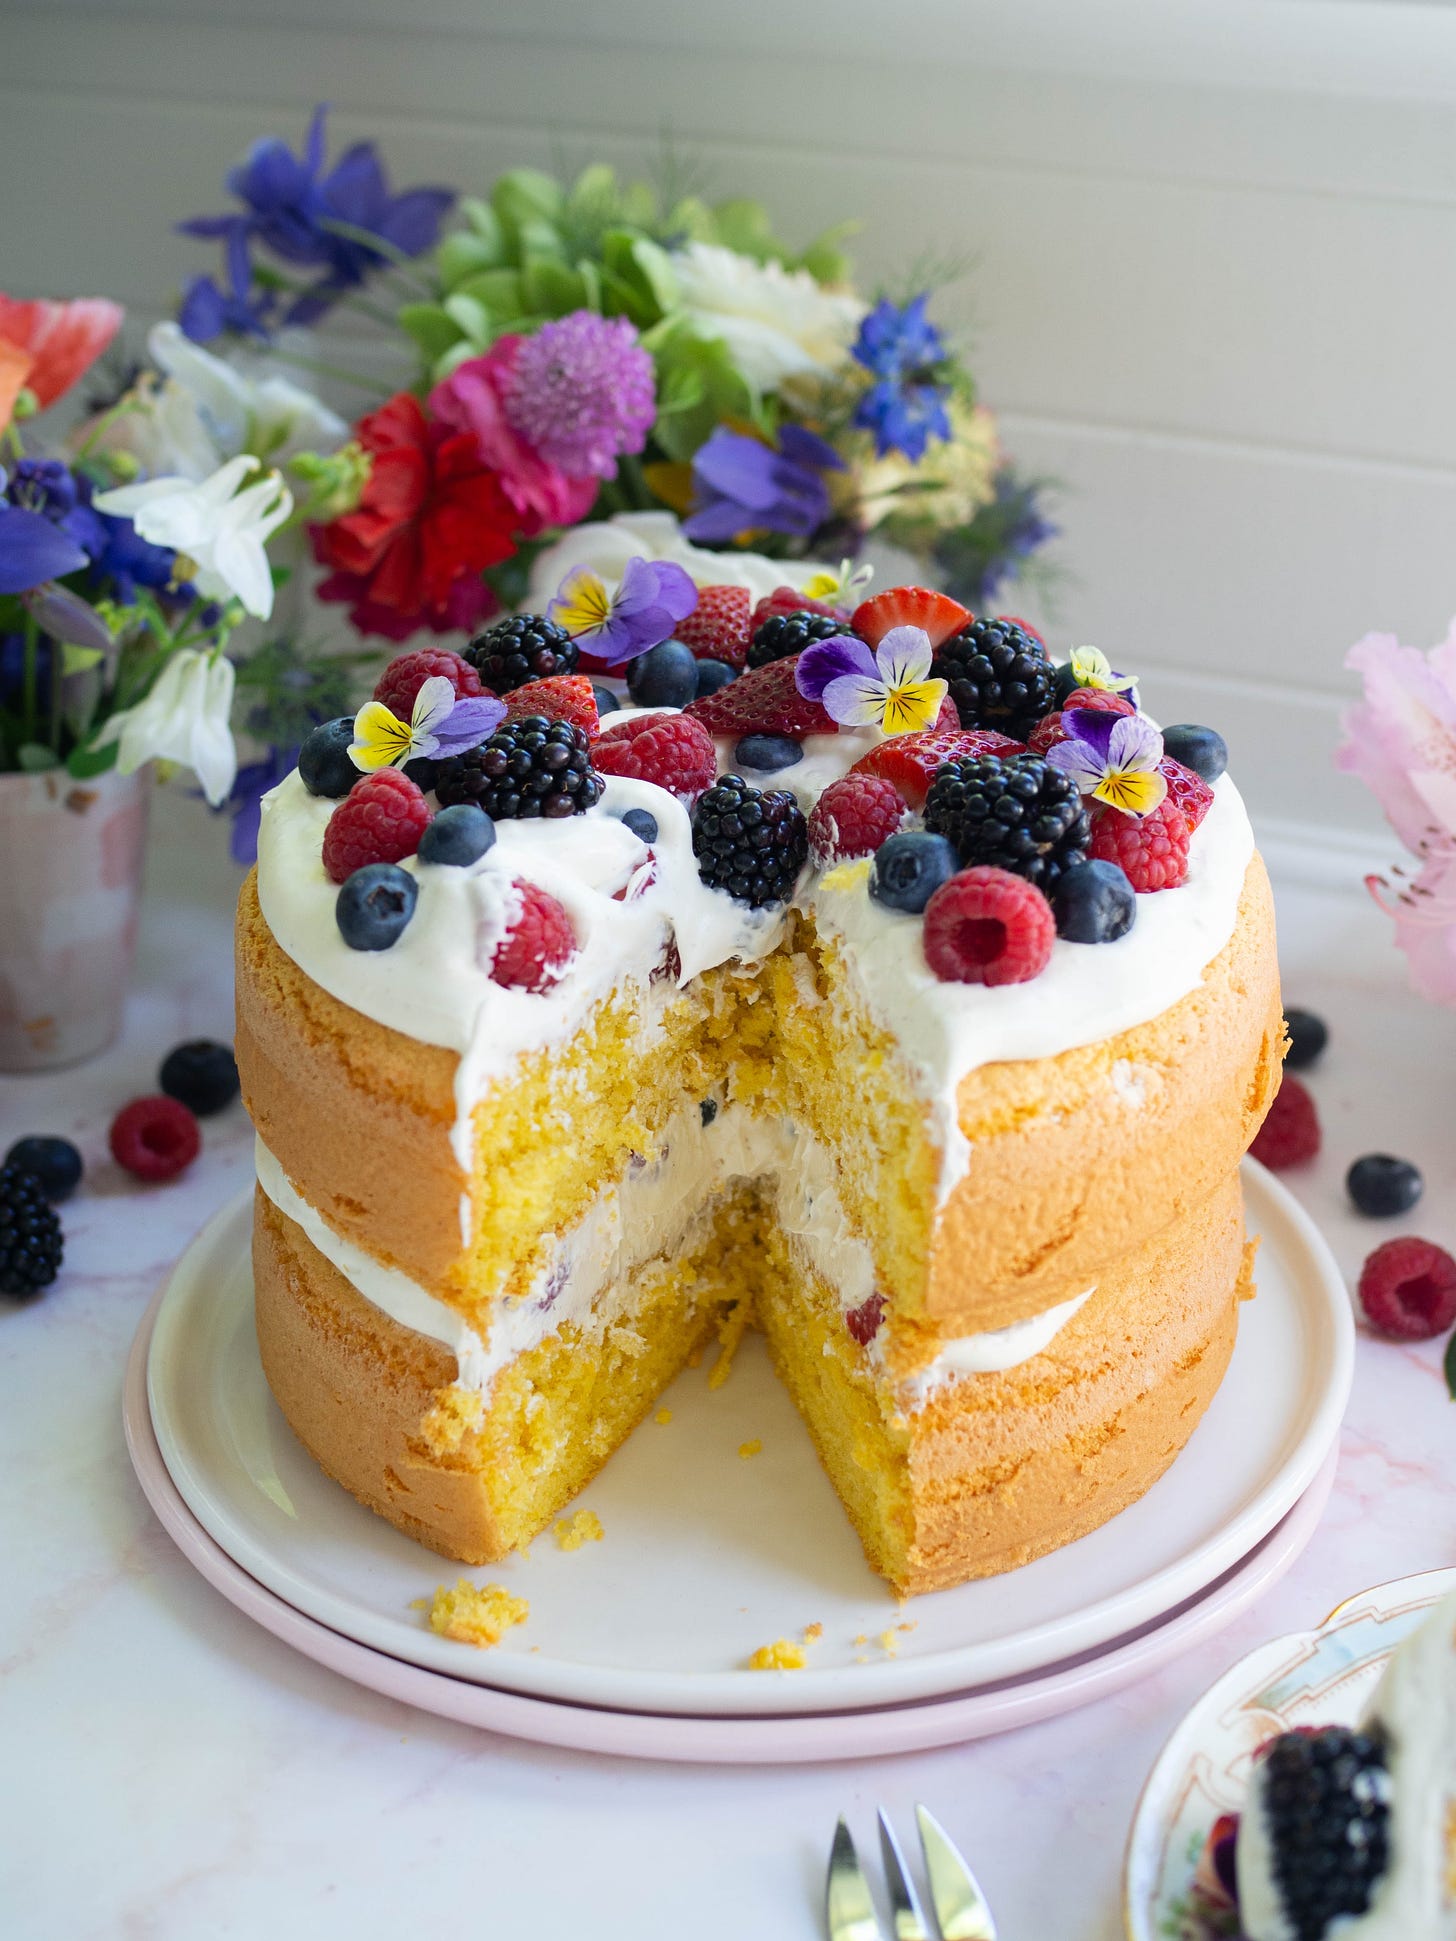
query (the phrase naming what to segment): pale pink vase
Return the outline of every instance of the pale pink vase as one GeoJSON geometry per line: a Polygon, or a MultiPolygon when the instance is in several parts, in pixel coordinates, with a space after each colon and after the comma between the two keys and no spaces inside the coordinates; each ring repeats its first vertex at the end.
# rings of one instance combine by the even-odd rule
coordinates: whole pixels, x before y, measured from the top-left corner
{"type": "Polygon", "coordinates": [[[85,782],[74,781],[62,770],[0,776],[0,1071],[36,1071],[80,1061],[106,1048],[117,1036],[133,962],[150,789],[149,769],[124,778],[112,770],[85,782]]]}

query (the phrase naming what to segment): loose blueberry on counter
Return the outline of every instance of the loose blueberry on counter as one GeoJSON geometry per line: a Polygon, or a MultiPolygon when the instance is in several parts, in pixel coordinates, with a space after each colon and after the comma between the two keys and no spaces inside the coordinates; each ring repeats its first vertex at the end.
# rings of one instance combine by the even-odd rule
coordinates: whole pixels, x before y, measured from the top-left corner
{"type": "Polygon", "coordinates": [[[637,706],[685,708],[696,698],[698,664],[688,647],[679,641],[671,639],[660,643],[629,663],[626,678],[630,697],[637,706]]]}
{"type": "Polygon", "coordinates": [[[238,1096],[240,1083],[232,1046],[200,1038],[181,1044],[168,1053],[160,1068],[159,1087],[164,1094],[186,1106],[195,1116],[202,1117],[220,1112],[238,1096]]]}
{"type": "Polygon", "coordinates": [[[726,687],[738,678],[738,670],[727,663],[716,659],[707,658],[697,661],[696,692],[695,698],[701,699],[726,687]]]}
{"type": "Polygon", "coordinates": [[[1367,1216],[1377,1218],[1391,1217],[1408,1211],[1416,1205],[1422,1195],[1424,1183],[1422,1173],[1410,1162],[1382,1152],[1363,1155],[1353,1163],[1346,1176],[1347,1191],[1356,1208],[1367,1216]]]}
{"type": "Polygon", "coordinates": [[[736,764],[760,772],[774,773],[793,766],[802,761],[804,752],[801,743],[791,737],[769,733],[755,733],[742,737],[735,746],[734,757],[736,764]]]}
{"type": "Polygon", "coordinates": [[[6,1154],[4,1164],[31,1176],[38,1181],[47,1199],[59,1204],[69,1198],[81,1180],[83,1165],[80,1153],[71,1142],[56,1136],[34,1135],[18,1139],[6,1154]]]}
{"type": "Polygon", "coordinates": [[[341,888],[336,901],[336,923],[348,947],[363,951],[379,951],[392,947],[407,926],[415,909],[418,892],[416,880],[410,873],[393,864],[367,864],[351,873],[341,888]]]}
{"type": "Polygon", "coordinates": [[[1163,729],[1164,753],[1212,784],[1225,773],[1228,763],[1228,750],[1224,738],[1214,729],[1202,725],[1182,723],[1163,729]]]}
{"type": "Polygon", "coordinates": [[[910,914],[920,914],[935,891],[959,870],[959,860],[948,838],[920,831],[907,831],[890,836],[875,853],[868,878],[868,895],[887,908],[910,914]]]}
{"type": "Polygon", "coordinates": [[[1123,868],[1104,859],[1091,859],[1063,873],[1050,896],[1059,937],[1074,943],[1095,944],[1117,941],[1133,927],[1137,912],[1137,896],[1123,868]]]}
{"type": "Polygon", "coordinates": [[[437,866],[465,867],[474,863],[492,847],[496,839],[495,823],[476,803],[459,803],[438,811],[421,836],[417,853],[421,863],[437,866]]]}
{"type": "Polygon", "coordinates": [[[592,690],[595,700],[599,717],[618,710],[621,705],[620,699],[611,689],[596,683],[592,683],[592,690]]]}
{"type": "Polygon", "coordinates": [[[440,764],[436,758],[424,756],[417,756],[403,764],[403,773],[424,793],[432,792],[435,788],[440,764]]]}
{"type": "Polygon", "coordinates": [[[1285,1008],[1285,1022],[1290,1042],[1285,1061],[1287,1068],[1298,1071],[1306,1069],[1318,1059],[1328,1043],[1328,1029],[1322,1018],[1310,1011],[1294,1008],[1285,1008]]]}
{"type": "Polygon", "coordinates": [[[347,753],[354,736],[353,717],[338,717],[313,729],[301,744],[298,762],[299,776],[310,794],[336,800],[348,794],[361,773],[347,753]]]}
{"type": "Polygon", "coordinates": [[[630,808],[621,814],[620,821],[645,843],[650,844],[657,840],[659,829],[657,820],[648,810],[641,808],[630,808]]]}

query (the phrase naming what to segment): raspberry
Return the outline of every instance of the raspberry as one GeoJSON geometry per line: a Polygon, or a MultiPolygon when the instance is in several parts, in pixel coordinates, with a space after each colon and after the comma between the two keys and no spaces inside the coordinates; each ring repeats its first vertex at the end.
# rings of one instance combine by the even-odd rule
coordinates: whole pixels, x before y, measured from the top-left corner
{"type": "Polygon", "coordinates": [[[518,918],[495,951],[489,974],[495,983],[537,994],[549,991],[559,980],[577,947],[577,939],[568,914],[557,900],[534,884],[517,878],[512,887],[520,895],[522,907],[518,918]]]}
{"type": "Polygon", "coordinates": [[[716,752],[711,735],[700,722],[685,714],[665,713],[635,717],[609,726],[594,745],[593,762],[599,773],[648,781],[662,787],[686,803],[691,803],[715,782],[716,752]]]}
{"type": "Polygon", "coordinates": [[[724,584],[699,588],[697,609],[675,627],[675,637],[689,648],[695,658],[719,660],[736,669],[744,667],[753,628],[751,591],[745,587],[724,584]]]}
{"type": "Polygon", "coordinates": [[[854,763],[849,773],[878,776],[893,782],[912,811],[921,811],[934,774],[950,760],[988,755],[1018,754],[1023,752],[1023,745],[996,731],[947,729],[937,725],[936,729],[888,738],[854,763]]]}
{"type": "Polygon", "coordinates": [[[1359,1298],[1368,1321],[1376,1330],[1396,1338],[1412,1340],[1430,1339],[1450,1331],[1456,1322],[1456,1259],[1429,1241],[1410,1236],[1390,1240],[1374,1250],[1363,1265],[1358,1285],[1359,1298]]]}
{"type": "Polygon", "coordinates": [[[1149,893],[1180,885],[1186,880],[1190,831],[1178,804],[1170,797],[1142,819],[1113,808],[1102,808],[1093,821],[1088,855],[1119,864],[1138,893],[1149,893]]]}
{"type": "Polygon", "coordinates": [[[817,866],[823,867],[832,862],[873,853],[898,830],[905,815],[905,803],[894,783],[883,776],[850,773],[826,787],[808,817],[810,848],[817,866]]]}
{"type": "Polygon", "coordinates": [[[375,687],[373,698],[387,706],[400,720],[409,721],[418,691],[427,679],[442,676],[450,680],[458,698],[480,697],[485,691],[477,670],[454,651],[440,648],[424,648],[398,657],[388,664],[375,687]]]}
{"type": "Polygon", "coordinates": [[[802,612],[844,619],[849,617],[846,610],[823,601],[811,598],[787,585],[780,585],[769,595],[759,600],[754,607],[750,621],[750,637],[770,618],[780,615],[802,612]]]}
{"type": "Polygon", "coordinates": [[[1166,756],[1159,762],[1159,770],[1166,778],[1169,799],[1174,801],[1183,815],[1191,835],[1199,827],[1213,804],[1214,794],[1209,784],[1194,772],[1172,758],[1166,756]]]}
{"type": "Polygon", "coordinates": [[[873,648],[893,628],[907,624],[922,629],[929,638],[932,648],[936,648],[958,629],[972,622],[969,611],[945,594],[916,586],[902,586],[888,589],[861,603],[852,616],[852,632],[873,648]]]}
{"type": "Polygon", "coordinates": [[[939,980],[995,986],[1028,981],[1046,967],[1055,939],[1055,919],[1045,895],[1026,879],[996,867],[979,866],[958,873],[936,891],[925,908],[923,944],[927,963],[939,980]]]}
{"type": "Polygon", "coordinates": [[[877,1333],[882,1323],[886,1305],[885,1295],[875,1292],[859,1305],[846,1311],[845,1324],[850,1336],[861,1346],[867,1346],[877,1333]]]}
{"type": "Polygon", "coordinates": [[[1034,753],[1043,754],[1052,746],[1068,738],[1062,722],[1062,713],[1066,708],[1078,707],[1132,716],[1138,710],[1124,697],[1106,690],[1076,689],[1059,709],[1044,716],[1028,738],[1027,745],[1034,753]]]}
{"type": "Polygon", "coordinates": [[[534,714],[552,721],[565,721],[583,730],[589,741],[596,738],[600,725],[595,693],[591,681],[584,675],[569,675],[528,682],[505,696],[506,720],[515,721],[534,714]]]}
{"type": "Polygon", "coordinates": [[[1321,1131],[1313,1097],[1301,1081],[1286,1072],[1266,1118],[1250,1149],[1252,1156],[1273,1170],[1280,1170],[1309,1161],[1320,1151],[1321,1131]]]}
{"type": "Polygon", "coordinates": [[[150,1182],[166,1181],[180,1174],[196,1157],[202,1143],[196,1116],[180,1102],[162,1094],[134,1099],[116,1115],[109,1132],[110,1149],[115,1161],[138,1178],[150,1182]]]}
{"type": "Polygon", "coordinates": [[[757,731],[801,738],[810,734],[838,733],[838,725],[823,707],[799,694],[795,682],[797,656],[749,670],[727,687],[693,702],[686,711],[715,735],[738,738],[757,731]]]}
{"type": "Polygon", "coordinates": [[[418,785],[395,768],[383,768],[363,777],[332,813],[323,836],[323,863],[330,880],[341,885],[356,869],[370,863],[396,863],[415,852],[431,815],[418,785]]]}

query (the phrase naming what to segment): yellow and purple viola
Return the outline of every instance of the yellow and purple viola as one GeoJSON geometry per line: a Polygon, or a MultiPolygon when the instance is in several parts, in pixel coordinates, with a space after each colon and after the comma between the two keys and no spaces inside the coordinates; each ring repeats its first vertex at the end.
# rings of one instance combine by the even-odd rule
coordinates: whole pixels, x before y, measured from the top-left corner
{"type": "Polygon", "coordinates": [[[1063,711],[1062,724],[1068,738],[1052,747],[1046,757],[1049,764],[1072,779],[1084,796],[1139,818],[1157,809],[1167,794],[1167,782],[1159,767],[1164,751],[1162,734],[1142,714],[1124,715],[1091,708],[1074,708],[1063,711]]]}
{"type": "Polygon", "coordinates": [[[603,664],[614,668],[632,660],[672,637],[678,623],[696,610],[698,589],[686,570],[674,562],[649,560],[639,556],[629,560],[615,589],[592,568],[583,564],[568,572],[548,606],[547,615],[603,664]]]}
{"type": "Polygon", "coordinates": [[[1072,677],[1077,688],[1110,692],[1125,696],[1137,705],[1136,677],[1124,675],[1112,668],[1105,655],[1096,646],[1084,645],[1071,649],[1070,664],[1072,677]]]}
{"type": "Polygon", "coordinates": [[[347,751],[356,766],[367,773],[421,757],[447,757],[466,752],[484,742],[506,716],[506,704],[493,695],[458,698],[452,681],[438,674],[423,682],[416,696],[409,721],[404,721],[382,702],[372,700],[359,709],[354,721],[354,737],[347,751]]]}
{"type": "Polygon", "coordinates": [[[919,627],[904,625],[889,629],[873,651],[855,635],[841,635],[811,645],[799,655],[795,670],[796,687],[803,696],[822,705],[838,724],[853,727],[879,726],[888,737],[928,729],[935,725],[947,693],[947,681],[931,677],[933,650],[927,633],[919,627]]]}

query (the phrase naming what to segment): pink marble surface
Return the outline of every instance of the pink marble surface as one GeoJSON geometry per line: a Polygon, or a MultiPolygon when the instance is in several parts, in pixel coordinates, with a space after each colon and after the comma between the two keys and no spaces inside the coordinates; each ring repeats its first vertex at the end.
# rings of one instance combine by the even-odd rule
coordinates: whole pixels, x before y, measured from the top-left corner
{"type": "MultiPolygon", "coordinates": [[[[1227,1632],[1130,1690],[1067,1717],[963,1748],[847,1766],[761,1771],[668,1768],[548,1751],[453,1725],[353,1686],[305,1661],[243,1618],[187,1566],[142,1500],[122,1447],[119,1398],[127,1343],[156,1281],[203,1221],[249,1177],[249,1135],[240,1109],[207,1123],[203,1154],[186,1179],[162,1189],[136,1189],[106,1157],[105,1125],[118,1102],[152,1086],[160,1055],[181,1037],[229,1030],[228,884],[218,831],[193,810],[163,816],[124,1040],[99,1063],[51,1078],[0,1081],[0,1147],[27,1129],[72,1135],[88,1159],[87,1186],[68,1211],[66,1276],[39,1304],[0,1303],[0,1428],[8,1487],[0,1501],[0,1926],[19,1941],[196,1941],[203,1935],[365,1941],[462,1921],[469,1932],[776,1941],[818,1936],[823,1853],[841,1810],[867,1843],[879,1801],[908,1826],[913,1801],[929,1802],[977,1865],[1007,1941],[1116,1941],[1121,1848],[1141,1782],[1177,1717],[1216,1676],[1261,1639],[1318,1622],[1342,1597],[1382,1579],[1456,1561],[1456,1410],[1446,1398],[1436,1347],[1404,1349],[1362,1338],[1340,1469],[1322,1528],[1290,1574],[1227,1632]]],[[[1449,1135],[1456,1020],[1409,999],[1381,920],[1353,887],[1360,871],[1282,852],[1275,857],[1287,993],[1329,1016],[1335,1040],[1314,1083],[1327,1127],[1326,1155],[1293,1183],[1350,1271],[1376,1239],[1407,1226],[1456,1247],[1456,1147],[1449,1135]],[[1411,1219],[1376,1228],[1344,1210],[1340,1181],[1349,1158],[1380,1146],[1410,1155],[1427,1169],[1428,1197],[1411,1219]]]]}

